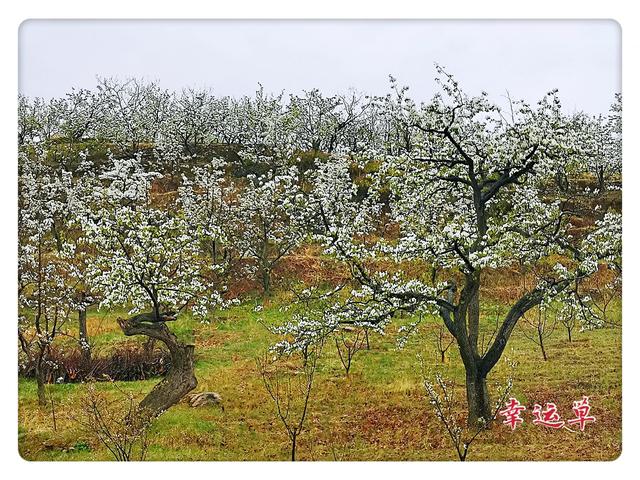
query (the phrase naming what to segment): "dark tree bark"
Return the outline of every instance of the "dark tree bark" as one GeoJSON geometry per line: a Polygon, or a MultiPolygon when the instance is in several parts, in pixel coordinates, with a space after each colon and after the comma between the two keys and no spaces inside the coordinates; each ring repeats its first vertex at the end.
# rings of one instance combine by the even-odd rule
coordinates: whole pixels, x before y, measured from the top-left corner
{"type": "Polygon", "coordinates": [[[37,384],[37,388],[38,402],[40,406],[46,406],[47,402],[45,388],[45,383],[43,367],[43,363],[46,349],[40,346],[35,361],[35,375],[37,384]]]}
{"type": "Polygon", "coordinates": [[[296,459],[296,447],[297,435],[295,432],[292,436],[292,442],[291,457],[291,461],[295,461],[296,459]]]}
{"type": "Polygon", "coordinates": [[[38,401],[39,405],[43,406],[47,403],[46,399],[45,388],[44,373],[42,369],[42,364],[44,360],[44,356],[46,349],[39,345],[37,350],[34,355],[31,343],[26,338],[20,328],[18,331],[18,336],[21,348],[27,358],[27,361],[29,365],[33,364],[34,366],[37,389],[38,401]]]}
{"type": "Polygon", "coordinates": [[[82,362],[84,371],[89,371],[91,367],[92,359],[92,354],[89,339],[87,327],[87,312],[85,308],[83,308],[78,311],[78,323],[79,341],[82,357],[82,362]]]}
{"type": "Polygon", "coordinates": [[[261,266],[261,280],[262,284],[263,292],[265,296],[269,296],[271,292],[271,272],[269,268],[265,266],[261,266]]]}
{"type": "MultiPolygon", "coordinates": [[[[498,330],[492,343],[484,355],[480,355],[478,348],[479,311],[480,297],[479,293],[480,281],[480,272],[475,271],[465,276],[465,284],[460,294],[458,302],[452,310],[442,308],[440,312],[445,324],[456,340],[465,369],[466,375],[466,387],[468,406],[468,425],[474,427],[478,425],[478,419],[483,418],[487,423],[491,421],[491,402],[486,383],[487,376],[499,360],[518,320],[530,309],[539,304],[543,297],[543,291],[536,289],[524,295],[512,306],[498,330]]],[[[448,301],[450,305],[454,305],[456,286],[451,284],[448,294],[448,301]]],[[[559,283],[559,288],[564,288],[567,283],[559,283]]]]}
{"type": "Polygon", "coordinates": [[[125,336],[143,335],[159,341],[165,344],[171,354],[171,366],[164,379],[155,386],[139,404],[139,409],[151,418],[155,418],[163,412],[180,401],[186,394],[197,386],[197,380],[194,373],[193,357],[194,345],[187,345],[180,342],[163,321],[148,321],[149,318],[156,318],[154,313],[137,315],[128,319],[119,319],[118,322],[125,336]]]}
{"type": "MultiPolygon", "coordinates": [[[[486,382],[487,373],[491,370],[485,365],[484,358],[479,355],[478,348],[479,319],[480,309],[480,272],[476,271],[466,275],[465,284],[460,294],[459,302],[453,313],[453,319],[450,311],[442,310],[441,315],[447,327],[456,340],[465,369],[466,375],[466,392],[468,408],[468,416],[467,421],[469,425],[475,427],[481,418],[487,422],[491,421],[491,404],[486,382]]],[[[452,283],[448,295],[448,301],[453,304],[456,287],[452,283]]]]}
{"type": "Polygon", "coordinates": [[[468,425],[478,426],[478,420],[481,419],[487,420],[491,419],[492,411],[489,395],[486,382],[486,375],[476,370],[471,372],[467,371],[466,376],[466,390],[469,414],[468,425]]]}
{"type": "Polygon", "coordinates": [[[567,175],[564,171],[560,170],[556,172],[555,177],[556,184],[558,188],[558,190],[562,193],[567,193],[569,189],[569,181],[567,175]]]}
{"type": "Polygon", "coordinates": [[[604,167],[600,166],[597,170],[597,177],[599,193],[601,196],[604,191],[605,191],[606,183],[604,167]]]}
{"type": "Polygon", "coordinates": [[[548,359],[544,345],[544,337],[543,332],[539,327],[538,330],[538,339],[544,361],[547,361],[548,359]]]}

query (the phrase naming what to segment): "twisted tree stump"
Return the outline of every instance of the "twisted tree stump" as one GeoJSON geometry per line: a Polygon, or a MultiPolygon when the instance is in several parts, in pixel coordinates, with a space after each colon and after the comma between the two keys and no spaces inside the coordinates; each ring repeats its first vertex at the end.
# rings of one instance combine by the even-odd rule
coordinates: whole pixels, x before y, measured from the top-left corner
{"type": "Polygon", "coordinates": [[[174,316],[163,316],[156,321],[153,314],[140,314],[127,319],[118,319],[119,324],[125,336],[143,335],[162,342],[167,346],[171,357],[171,365],[165,377],[157,384],[152,389],[139,404],[139,409],[150,418],[155,418],[172,406],[176,404],[189,392],[197,386],[197,380],[194,373],[193,359],[194,345],[186,345],[179,341],[166,325],[165,321],[175,320],[174,316]]]}

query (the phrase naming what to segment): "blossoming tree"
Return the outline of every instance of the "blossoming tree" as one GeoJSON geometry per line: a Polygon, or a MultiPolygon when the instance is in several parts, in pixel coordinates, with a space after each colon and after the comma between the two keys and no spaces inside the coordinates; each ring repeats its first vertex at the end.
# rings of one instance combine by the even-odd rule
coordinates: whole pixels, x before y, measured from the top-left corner
{"type": "Polygon", "coordinates": [[[297,170],[294,166],[281,173],[270,171],[262,175],[248,175],[246,185],[241,194],[238,205],[240,234],[238,244],[242,251],[255,262],[264,293],[268,296],[271,292],[272,272],[279,261],[302,242],[307,234],[306,204],[298,185],[297,170]]]}
{"type": "Polygon", "coordinates": [[[72,247],[58,235],[59,222],[67,216],[66,192],[71,182],[71,176],[68,172],[52,170],[42,162],[47,152],[35,146],[32,153],[20,155],[19,199],[18,290],[19,316],[18,328],[20,344],[29,361],[33,362],[38,390],[38,400],[41,405],[46,404],[44,367],[52,343],[62,330],[72,311],[82,308],[82,303],[76,296],[77,279],[72,274],[72,247]]]}
{"type": "MultiPolygon", "coordinates": [[[[569,213],[561,202],[542,198],[539,184],[554,173],[554,163],[580,151],[579,137],[569,126],[555,91],[548,94],[534,107],[522,102],[509,102],[507,112],[490,102],[486,94],[475,97],[464,94],[453,77],[438,68],[441,91],[429,103],[417,105],[406,96],[406,89],[396,89],[397,95],[386,97],[387,108],[394,120],[411,132],[412,146],[402,154],[384,156],[379,171],[373,175],[369,201],[355,203],[355,188],[348,174],[349,164],[359,161],[356,155],[333,159],[322,168],[312,199],[325,230],[320,236],[328,252],[348,263],[359,286],[325,318],[334,326],[347,322],[367,322],[382,330],[398,310],[437,314],[456,341],[465,370],[469,424],[490,420],[492,411],[486,378],[500,358],[519,319],[532,308],[561,294],[568,296],[580,281],[596,271],[600,262],[614,262],[620,253],[620,217],[609,211],[585,238],[574,238],[569,233],[569,213]],[[489,270],[509,266],[518,261],[525,274],[536,276],[535,285],[510,304],[490,344],[483,351],[479,347],[480,318],[483,301],[481,290],[489,270]],[[382,206],[374,204],[377,194],[386,188],[391,192],[388,216],[400,228],[397,238],[371,237],[382,206]],[[439,275],[415,275],[405,266],[416,263],[437,268],[439,275]],[[392,275],[375,266],[378,259],[394,260],[398,271],[392,275]],[[567,260],[548,268],[540,267],[556,254],[567,260]]],[[[360,159],[382,156],[374,152],[363,152],[360,159]]]]}
{"type": "Polygon", "coordinates": [[[101,307],[131,305],[130,317],[118,321],[125,335],[145,335],[166,344],[171,356],[171,367],[167,374],[140,403],[140,408],[155,417],[177,402],[198,384],[193,371],[193,345],[183,344],[165,323],[175,320],[180,312],[190,310],[194,317],[205,321],[210,310],[225,303],[221,293],[224,288],[221,265],[203,261],[202,243],[197,231],[191,231],[183,210],[176,205],[175,198],[153,198],[150,192],[151,181],[158,175],[143,170],[137,157],[121,159],[112,158],[113,167],[101,176],[93,194],[97,198],[95,211],[87,212],[84,228],[97,250],[96,258],[89,271],[93,284],[100,285],[102,294],[101,307]]]}

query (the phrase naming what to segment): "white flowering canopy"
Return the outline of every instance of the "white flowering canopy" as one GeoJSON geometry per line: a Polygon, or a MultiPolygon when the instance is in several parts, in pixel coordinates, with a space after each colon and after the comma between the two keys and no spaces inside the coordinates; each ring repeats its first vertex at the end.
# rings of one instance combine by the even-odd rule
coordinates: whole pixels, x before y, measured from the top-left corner
{"type": "Polygon", "coordinates": [[[20,329],[25,331],[34,326],[36,337],[42,346],[51,343],[59,330],[67,319],[71,311],[82,307],[82,303],[75,297],[75,290],[78,280],[73,273],[73,245],[66,241],[59,231],[61,224],[69,216],[68,192],[71,187],[71,174],[62,170],[55,170],[44,165],[47,151],[36,147],[33,152],[21,154],[20,162],[18,231],[19,235],[18,252],[18,298],[20,310],[20,329]]]}
{"type": "Polygon", "coordinates": [[[537,266],[556,255],[566,260],[539,274],[537,284],[510,307],[492,345],[484,355],[481,369],[488,371],[496,363],[518,319],[525,311],[562,293],[566,298],[575,284],[595,272],[599,263],[618,263],[621,244],[621,215],[610,210],[582,239],[571,236],[570,211],[560,200],[546,198],[543,188],[563,162],[584,156],[590,147],[584,143],[586,129],[576,127],[575,120],[563,114],[556,90],[548,93],[536,106],[510,99],[506,110],[491,102],[486,93],[473,97],[462,92],[454,78],[438,67],[438,81],[443,90],[429,102],[417,106],[392,79],[394,94],[379,100],[399,131],[405,132],[406,145],[399,149],[387,148],[337,152],[319,168],[310,201],[315,205],[324,228],[317,235],[329,253],[347,262],[359,285],[346,300],[325,311],[326,324],[368,323],[382,330],[398,309],[439,314],[460,344],[463,356],[477,358],[477,305],[483,270],[510,266],[516,263],[525,268],[537,266]],[[364,201],[356,198],[356,188],[349,174],[350,165],[363,165],[374,158],[380,166],[370,174],[369,194],[364,201]],[[418,261],[443,273],[440,281],[409,273],[403,268],[418,261]],[[399,229],[397,235],[385,237],[372,235],[382,215],[399,229]],[[374,260],[394,261],[396,266],[394,275],[372,268],[374,260]],[[455,283],[462,277],[462,289],[455,283]],[[383,194],[389,199],[385,206],[383,194]]]}
{"type": "Polygon", "coordinates": [[[159,320],[164,315],[172,315],[189,308],[195,317],[205,320],[210,309],[225,304],[215,277],[219,270],[218,266],[202,262],[201,235],[209,232],[194,232],[184,210],[179,208],[172,199],[168,204],[162,204],[163,199],[153,199],[150,191],[152,179],[158,175],[143,171],[138,159],[134,158],[113,159],[113,168],[103,174],[93,193],[95,210],[86,213],[84,226],[86,233],[96,247],[98,253],[89,273],[95,284],[102,285],[103,297],[100,306],[131,305],[131,313],[150,309],[159,320]]]}

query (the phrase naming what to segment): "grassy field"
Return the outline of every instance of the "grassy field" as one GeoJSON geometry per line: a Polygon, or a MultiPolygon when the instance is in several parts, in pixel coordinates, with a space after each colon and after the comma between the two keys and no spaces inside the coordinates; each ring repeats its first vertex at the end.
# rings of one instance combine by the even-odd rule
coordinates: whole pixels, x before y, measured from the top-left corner
{"type": "MultiPolygon", "coordinates": [[[[371,349],[358,352],[348,378],[339,362],[333,342],[326,344],[316,377],[306,429],[299,439],[298,456],[299,460],[457,460],[455,453],[427,401],[418,356],[422,356],[428,368],[455,382],[458,398],[464,398],[464,371],[454,345],[447,354],[447,361],[442,365],[434,345],[436,320],[409,341],[403,350],[396,349],[396,327],[410,319],[404,318],[393,324],[385,336],[371,334],[371,349]]],[[[496,424],[473,444],[468,460],[615,460],[621,450],[621,328],[608,328],[574,334],[574,341],[569,343],[563,330],[557,327],[546,346],[549,360],[544,362],[538,347],[525,338],[517,327],[504,355],[519,363],[513,376],[513,396],[528,407],[524,424],[512,432],[507,426],[496,424]],[[582,432],[548,429],[532,424],[530,411],[534,403],[556,402],[563,419],[573,418],[572,401],[580,399],[587,394],[597,421],[582,432]]],[[[288,460],[289,442],[259,375],[256,360],[277,339],[256,320],[260,317],[266,322],[279,322],[281,314],[273,304],[258,314],[253,311],[253,304],[245,304],[221,313],[216,321],[204,325],[183,317],[171,327],[183,338],[193,339],[196,346],[196,374],[200,383],[195,391],[217,391],[223,398],[224,410],[212,405],[193,409],[186,403],[178,404],[157,419],[152,428],[147,460],[288,460]]],[[[29,460],[111,460],[110,453],[72,420],[74,404],[87,386],[82,384],[47,385],[56,409],[56,432],[53,428],[51,409],[38,407],[35,381],[19,379],[19,447],[22,457],[29,460]]],[[[114,319],[123,312],[89,312],[89,333],[101,348],[125,340],[114,319]]],[[[143,396],[159,379],[119,383],[120,388],[143,396]]],[[[493,386],[504,382],[510,369],[502,360],[488,378],[493,386]]],[[[97,384],[110,395],[120,394],[109,381],[97,384]]]]}

